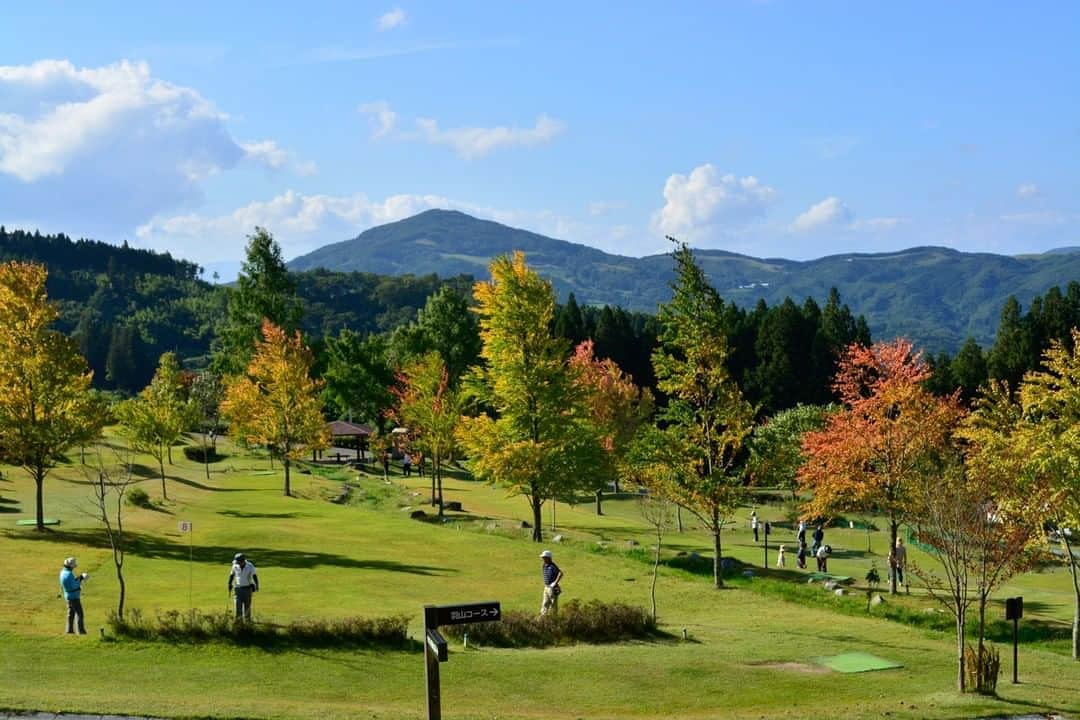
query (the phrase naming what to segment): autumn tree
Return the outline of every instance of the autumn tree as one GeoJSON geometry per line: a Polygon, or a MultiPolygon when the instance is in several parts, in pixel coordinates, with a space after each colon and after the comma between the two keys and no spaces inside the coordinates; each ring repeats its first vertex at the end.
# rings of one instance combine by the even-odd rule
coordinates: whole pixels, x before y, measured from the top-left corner
{"type": "Polygon", "coordinates": [[[442,469],[444,461],[451,455],[455,439],[455,431],[461,417],[463,405],[459,392],[451,386],[450,372],[439,353],[431,352],[404,367],[398,374],[398,382],[393,391],[397,401],[393,413],[397,422],[409,429],[411,441],[431,459],[432,492],[431,503],[438,506],[440,517],[444,511],[442,484],[442,469]]]}
{"type": "Polygon", "coordinates": [[[668,405],[659,412],[663,440],[652,443],[652,450],[662,455],[654,460],[667,463],[673,468],[666,494],[699,518],[712,537],[714,548],[714,585],[723,587],[721,530],[744,495],[746,479],[747,440],[753,428],[754,408],[746,401],[727,368],[728,346],[721,317],[723,303],[686,245],[680,244],[675,251],[676,273],[671,302],[660,306],[659,317],[662,329],[653,360],[658,389],[668,397],[668,405]]]}
{"type": "Polygon", "coordinates": [[[47,273],[42,265],[17,262],[0,263],[0,456],[5,462],[23,467],[34,480],[36,488],[36,528],[44,531],[43,487],[46,476],[62,460],[67,449],[92,441],[99,436],[105,414],[101,411],[100,402],[90,390],[92,376],[74,341],[50,327],[58,315],[57,307],[48,300],[45,284],[47,273]]]}
{"type": "Polygon", "coordinates": [[[1080,330],[1072,329],[1070,347],[1062,342],[1054,340],[1044,355],[1043,369],[1026,374],[1020,388],[1021,421],[1017,425],[1013,445],[1017,456],[1023,460],[1023,476],[1036,486],[1044,488],[1048,498],[1043,512],[1056,528],[1056,535],[1070,572],[1074,594],[1074,613],[1072,637],[1072,657],[1080,660],[1080,545],[1076,536],[1080,527],[1080,330]]]}
{"type": "Polygon", "coordinates": [[[476,283],[474,292],[482,337],[481,363],[466,379],[469,392],[484,410],[476,417],[463,417],[457,436],[471,459],[474,475],[527,498],[532,512],[532,540],[542,541],[542,503],[578,488],[594,467],[606,461],[596,428],[589,422],[588,409],[574,383],[574,372],[567,362],[568,344],[551,333],[555,304],[552,286],[527,267],[523,253],[496,258],[490,265],[491,280],[476,283]]]}
{"type": "Polygon", "coordinates": [[[121,426],[121,432],[136,450],[149,454],[158,462],[163,498],[168,500],[164,464],[166,460],[172,465],[171,448],[178,441],[193,419],[194,412],[183,383],[179,365],[175,355],[171,352],[162,354],[157,369],[149,385],[134,398],[119,403],[115,410],[115,414],[121,426]]]}
{"type": "Polygon", "coordinates": [[[617,493],[619,477],[625,470],[627,453],[638,428],[650,419],[653,409],[653,395],[647,390],[641,391],[627,374],[611,359],[600,359],[595,356],[591,339],[578,344],[570,360],[570,366],[576,372],[575,383],[583,395],[588,406],[590,417],[600,435],[602,445],[609,460],[603,467],[597,467],[590,477],[595,485],[597,514],[602,514],[602,492],[608,482],[613,481],[617,493]]]}
{"type": "Polygon", "coordinates": [[[284,495],[291,496],[290,473],[292,460],[297,459],[306,451],[323,449],[329,446],[328,433],[321,410],[320,394],[321,383],[310,377],[313,355],[304,344],[298,331],[291,335],[270,321],[265,321],[262,330],[263,340],[256,343],[254,356],[245,375],[228,382],[221,410],[224,417],[230,424],[231,432],[250,443],[265,445],[282,460],[284,467],[284,495]]]}
{"type": "MultiPolygon", "coordinates": [[[[806,460],[799,472],[800,487],[814,494],[803,510],[808,517],[828,517],[840,512],[875,508],[888,518],[890,546],[894,548],[900,525],[914,508],[913,487],[924,473],[934,473],[934,458],[948,446],[950,434],[962,413],[957,397],[937,398],[921,385],[930,373],[920,354],[913,352],[911,342],[900,339],[887,343],[878,343],[870,347],[852,344],[841,358],[833,386],[842,401],[842,409],[829,416],[824,428],[804,434],[803,450],[806,460]]],[[[896,594],[896,577],[891,572],[890,592],[896,594]]]]}

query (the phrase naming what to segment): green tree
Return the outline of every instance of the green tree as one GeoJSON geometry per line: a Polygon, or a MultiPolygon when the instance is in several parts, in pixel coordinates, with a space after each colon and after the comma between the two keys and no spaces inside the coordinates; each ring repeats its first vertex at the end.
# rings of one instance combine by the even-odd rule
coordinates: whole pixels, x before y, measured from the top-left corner
{"type": "Polygon", "coordinates": [[[296,287],[285,266],[280,247],[266,229],[256,226],[254,234],[247,237],[246,258],[237,281],[236,289],[229,292],[226,317],[214,342],[213,365],[222,375],[237,375],[243,372],[251,359],[264,319],[290,332],[298,328],[303,310],[296,295],[296,287]]]}
{"type": "Polygon", "coordinates": [[[797,485],[797,472],[805,460],[802,449],[802,441],[805,433],[823,428],[829,414],[838,410],[836,406],[799,405],[793,408],[778,412],[765,422],[756,426],[749,441],[750,453],[748,471],[751,482],[756,486],[788,489],[795,497],[797,485]]]}
{"type": "Polygon", "coordinates": [[[220,405],[224,396],[224,386],[220,377],[212,370],[205,370],[196,375],[191,384],[190,397],[194,418],[198,425],[202,439],[202,453],[206,478],[210,479],[209,464],[211,452],[216,453],[216,435],[220,422],[220,405]],[[208,446],[208,434],[212,440],[208,446]]]}
{"type": "Polygon", "coordinates": [[[660,307],[659,317],[662,329],[659,347],[652,356],[659,390],[667,396],[668,402],[658,416],[663,426],[663,440],[652,447],[662,450],[673,469],[668,495],[699,518],[712,536],[714,548],[714,585],[723,587],[721,530],[743,496],[746,477],[746,442],[753,428],[754,408],[747,402],[727,369],[728,346],[721,317],[724,305],[685,244],[679,244],[673,254],[677,266],[672,300],[660,307]]]}
{"type": "Polygon", "coordinates": [[[384,335],[369,335],[365,337],[349,330],[343,330],[335,337],[328,338],[326,343],[327,365],[323,378],[325,383],[324,398],[331,411],[338,416],[352,421],[354,417],[370,423],[382,433],[386,428],[386,411],[393,406],[393,397],[389,388],[394,384],[394,374],[388,362],[388,342],[384,335]]]}
{"type": "Polygon", "coordinates": [[[1010,387],[1017,387],[1024,373],[1029,367],[1029,359],[1032,353],[1032,340],[1029,325],[1021,314],[1020,304],[1014,296],[1010,296],[1003,307],[994,345],[989,352],[987,363],[990,377],[1007,382],[1010,387]]]}
{"type": "Polygon", "coordinates": [[[392,333],[389,346],[392,365],[401,366],[432,351],[438,352],[446,366],[452,385],[456,386],[463,373],[477,361],[481,347],[478,322],[475,313],[471,312],[467,298],[451,286],[445,285],[428,298],[424,308],[420,310],[415,321],[399,327],[392,333]]]}
{"type": "Polygon", "coordinates": [[[172,353],[165,353],[160,358],[158,367],[150,384],[134,398],[120,403],[116,408],[115,413],[124,434],[135,449],[149,454],[158,462],[163,496],[167,500],[166,474],[164,468],[165,459],[172,465],[171,448],[180,438],[194,418],[194,409],[187,396],[176,356],[172,353]]]}
{"type": "Polygon", "coordinates": [[[439,353],[431,352],[404,367],[398,374],[398,384],[393,391],[398,401],[393,413],[398,422],[409,429],[411,441],[432,460],[432,505],[438,505],[440,517],[444,512],[442,481],[442,469],[444,461],[451,456],[454,444],[456,427],[460,421],[463,405],[460,395],[452,386],[449,372],[439,353]]]}
{"type": "Polygon", "coordinates": [[[310,377],[313,355],[303,344],[298,331],[291,335],[269,321],[264,321],[263,340],[257,343],[255,353],[245,375],[228,383],[221,409],[230,426],[230,432],[253,444],[265,445],[282,459],[284,470],[284,496],[291,496],[291,462],[306,452],[323,449],[329,445],[328,431],[322,414],[320,397],[321,383],[310,377]]]}
{"type": "Polygon", "coordinates": [[[56,306],[48,300],[46,289],[46,269],[40,265],[17,262],[0,263],[0,422],[0,456],[5,462],[23,467],[33,478],[36,486],[36,527],[44,531],[43,483],[48,473],[63,459],[65,450],[99,437],[104,414],[90,388],[92,375],[73,340],[50,328],[58,314],[56,306]]]}
{"type": "Polygon", "coordinates": [[[542,541],[542,504],[551,497],[565,497],[580,484],[592,468],[606,459],[594,426],[588,420],[588,410],[574,384],[573,373],[567,362],[568,345],[565,340],[553,337],[551,329],[555,303],[551,285],[526,266],[524,254],[518,252],[512,257],[497,257],[490,265],[491,280],[477,283],[475,287],[483,346],[481,356],[484,362],[466,379],[471,394],[492,412],[462,419],[458,437],[470,457],[474,474],[480,479],[503,486],[512,493],[526,497],[532,511],[532,540],[542,541]]]}
{"type": "Polygon", "coordinates": [[[577,302],[575,294],[570,292],[566,303],[557,310],[554,329],[555,336],[567,339],[574,348],[587,338],[585,323],[580,307],[577,302]]]}

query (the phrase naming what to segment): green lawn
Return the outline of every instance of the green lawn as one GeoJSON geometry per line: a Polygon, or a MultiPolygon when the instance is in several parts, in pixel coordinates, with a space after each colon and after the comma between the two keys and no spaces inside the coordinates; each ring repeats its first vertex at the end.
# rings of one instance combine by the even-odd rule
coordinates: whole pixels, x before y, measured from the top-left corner
{"type": "MultiPolygon", "coordinates": [[[[1080,667],[1056,647],[1021,650],[1021,686],[1001,683],[999,699],[954,693],[952,637],[888,621],[783,601],[742,580],[736,588],[716,592],[704,577],[664,568],[658,590],[661,626],[676,639],[685,627],[691,639],[535,650],[455,649],[442,669],[444,714],[447,718],[796,717],[965,717],[1046,711],[1080,714],[1080,667]],[[902,664],[901,669],[849,674],[821,671],[814,658],[860,651],[902,664]]],[[[333,478],[293,473],[297,498],[282,498],[280,473],[270,474],[267,460],[237,453],[214,466],[210,481],[177,450],[169,481],[170,501],[155,510],[127,510],[126,522],[139,541],[126,566],[130,606],[149,612],[188,608],[190,577],[193,606],[209,611],[226,609],[226,577],[233,552],[243,550],[257,565],[264,590],[254,597],[257,620],[407,613],[417,635],[423,604],[496,599],[506,607],[534,611],[540,602],[538,549],[518,525],[529,514],[525,501],[460,477],[446,481],[446,497],[464,504],[446,523],[412,521],[404,507],[425,508],[427,479],[365,477],[351,505],[329,503],[351,471],[333,478]],[[180,519],[194,522],[192,544],[176,530],[180,519]]],[[[33,486],[21,470],[6,468],[0,486],[0,565],[8,582],[0,598],[0,708],[126,713],[182,717],[423,717],[423,663],[419,652],[326,649],[270,651],[219,644],[199,646],[102,640],[97,635],[117,594],[109,553],[89,511],[89,487],[81,466],[59,469],[46,483],[46,514],[63,522],[45,534],[14,523],[33,513],[33,486]],[[83,638],[62,635],[64,604],[57,596],[56,577],[63,557],[74,554],[92,577],[83,596],[91,635],[83,638]]],[[[605,502],[605,514],[597,517],[591,504],[555,508],[561,544],[548,543],[566,574],[564,598],[596,598],[648,605],[650,566],[623,553],[632,539],[644,547],[651,542],[632,498],[605,502]],[[606,542],[611,552],[594,552],[597,541],[606,542]]],[[[1070,618],[1067,577],[1058,571],[1020,577],[1002,596],[1016,591],[1042,620],[1063,624],[1070,618]]],[[[859,578],[886,547],[883,533],[874,534],[876,556],[866,555],[863,532],[830,530],[826,540],[839,551],[829,570],[859,578]]],[[[744,519],[725,536],[725,551],[749,563],[762,557],[744,519]]],[[[672,548],[704,553],[709,543],[687,516],[687,532],[667,536],[672,548]]],[[[141,483],[155,500],[160,498],[159,482],[150,475],[141,483]]],[[[915,593],[898,601],[917,607],[928,602],[915,593]]],[[[758,508],[767,519],[779,507],[758,508]]]]}

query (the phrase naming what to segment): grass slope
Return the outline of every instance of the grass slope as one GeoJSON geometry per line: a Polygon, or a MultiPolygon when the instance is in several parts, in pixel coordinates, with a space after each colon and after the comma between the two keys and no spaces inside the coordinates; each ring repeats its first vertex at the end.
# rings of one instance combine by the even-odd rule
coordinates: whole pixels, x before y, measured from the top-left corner
{"type": "MultiPolygon", "coordinates": [[[[789,602],[743,580],[720,592],[692,573],[665,567],[659,585],[660,624],[675,637],[686,627],[692,640],[530,650],[454,649],[442,669],[444,715],[449,718],[679,718],[832,716],[959,717],[1041,711],[1080,713],[1080,667],[1056,651],[1023,648],[1020,686],[1000,685],[1000,699],[954,693],[951,637],[884,620],[789,602]],[[850,675],[803,672],[800,663],[842,652],[867,652],[903,664],[900,670],[850,675]]],[[[188,608],[190,571],[193,604],[205,610],[225,609],[227,569],[233,552],[243,549],[257,565],[264,589],[254,599],[258,620],[408,613],[418,634],[422,604],[497,599],[506,607],[534,611],[539,601],[539,551],[516,525],[527,509],[524,501],[459,477],[447,481],[447,499],[461,500],[466,510],[443,523],[410,521],[406,508],[423,507],[427,479],[364,477],[350,505],[329,503],[352,473],[293,475],[299,498],[282,498],[280,473],[270,473],[267,461],[225,449],[234,454],[216,466],[210,480],[176,451],[177,465],[170,468],[170,500],[155,510],[127,509],[127,522],[139,541],[128,561],[129,606],[149,611],[188,608]],[[194,522],[192,544],[176,530],[180,519],[194,522]]],[[[46,513],[63,520],[58,529],[41,534],[13,523],[32,512],[33,485],[21,470],[7,469],[0,488],[0,554],[6,585],[0,601],[0,708],[192,717],[339,718],[414,718],[423,716],[423,660],[415,651],[296,650],[268,651],[216,643],[205,646],[101,640],[96,635],[117,592],[108,551],[87,510],[89,489],[80,466],[59,469],[46,485],[46,513]],[[64,607],[55,590],[60,561],[73,553],[92,575],[84,599],[92,634],[84,639],[61,634],[64,607]]],[[[556,520],[565,540],[552,548],[566,575],[564,596],[648,604],[649,565],[620,551],[631,540],[649,542],[632,499],[607,502],[599,518],[588,505],[556,507],[556,520]],[[605,539],[612,552],[595,552],[596,540],[605,539]]],[[[1064,577],[1049,573],[1020,579],[1024,597],[1042,597],[1036,611],[1055,623],[1065,616],[1056,592],[1068,589],[1064,577]]],[[[726,537],[725,548],[747,561],[761,554],[742,527],[726,537]]],[[[852,551],[837,558],[833,570],[860,577],[869,560],[852,551]]],[[[865,547],[862,534],[845,530],[826,537],[837,549],[865,547]]],[[[670,535],[673,548],[700,549],[708,544],[698,531],[670,535]]],[[[161,497],[157,482],[148,472],[143,484],[154,499],[161,497]]]]}

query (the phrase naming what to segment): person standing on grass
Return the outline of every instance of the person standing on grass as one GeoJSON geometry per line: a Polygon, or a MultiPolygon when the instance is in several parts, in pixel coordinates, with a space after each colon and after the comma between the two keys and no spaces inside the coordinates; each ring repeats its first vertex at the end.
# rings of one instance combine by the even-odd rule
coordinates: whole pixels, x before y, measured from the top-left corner
{"type": "Polygon", "coordinates": [[[801,541],[799,545],[796,558],[797,562],[797,567],[801,569],[806,569],[806,561],[807,549],[805,541],[801,541]]]}
{"type": "Polygon", "coordinates": [[[828,572],[827,567],[827,561],[831,550],[830,546],[822,544],[818,548],[815,555],[817,562],[817,567],[819,572],[826,573],[828,572]]]}
{"type": "Polygon", "coordinates": [[[759,523],[757,515],[756,511],[752,511],[750,521],[751,527],[753,534],[755,543],[759,543],[759,523]]]}
{"type": "Polygon", "coordinates": [[[824,533],[823,527],[820,523],[814,531],[812,536],[813,540],[813,544],[811,548],[811,554],[816,555],[818,551],[823,543],[824,533]]]}
{"type": "Polygon", "coordinates": [[[403,453],[402,464],[403,474],[406,478],[411,476],[411,470],[412,460],[411,455],[407,452],[403,453]]]}
{"type": "Polygon", "coordinates": [[[558,597],[561,592],[560,582],[563,576],[561,569],[553,562],[551,550],[544,550],[540,555],[543,563],[542,572],[544,587],[540,616],[546,615],[549,611],[553,614],[557,614],[558,597]]]}
{"type": "Polygon", "coordinates": [[[800,520],[798,527],[797,534],[797,541],[801,544],[805,544],[806,536],[806,523],[804,520],[800,520]]]}
{"type": "Polygon", "coordinates": [[[70,557],[65,560],[59,576],[59,580],[64,598],[67,602],[68,609],[66,627],[66,634],[74,634],[77,625],[78,634],[82,635],[86,634],[84,618],[84,612],[81,602],[81,586],[88,578],[88,573],[75,574],[74,570],[77,566],[77,561],[75,557],[70,557]]]}
{"type": "Polygon", "coordinates": [[[383,450],[380,456],[381,461],[383,466],[384,474],[384,480],[389,481],[390,458],[390,454],[388,450],[383,450]]]}
{"type": "Polygon", "coordinates": [[[234,557],[228,580],[228,590],[231,595],[235,591],[235,607],[236,617],[245,621],[251,621],[252,594],[259,590],[259,582],[254,565],[247,561],[244,553],[237,553],[234,557]]]}
{"type": "Polygon", "coordinates": [[[906,567],[907,553],[902,538],[898,537],[896,541],[896,546],[890,552],[888,560],[890,568],[896,579],[896,583],[898,587],[904,585],[904,575],[906,567]]]}
{"type": "Polygon", "coordinates": [[[418,452],[415,457],[415,464],[417,468],[417,473],[419,477],[424,477],[425,473],[425,457],[422,452],[418,452]]]}

